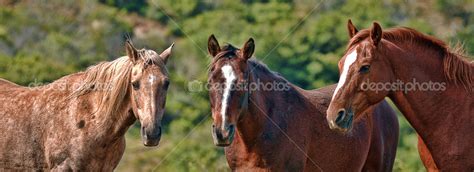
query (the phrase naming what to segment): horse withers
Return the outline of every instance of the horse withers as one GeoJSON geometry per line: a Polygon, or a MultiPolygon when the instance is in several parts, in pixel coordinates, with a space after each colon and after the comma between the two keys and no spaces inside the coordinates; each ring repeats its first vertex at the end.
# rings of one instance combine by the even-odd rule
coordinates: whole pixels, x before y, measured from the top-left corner
{"type": "Polygon", "coordinates": [[[145,146],[158,146],[161,136],[161,120],[163,115],[167,89],[169,84],[168,73],[165,65],[171,53],[172,46],[160,54],[152,50],[137,50],[130,41],[126,41],[126,47],[127,55],[110,62],[103,62],[89,68],[85,71],[69,75],[61,78],[48,85],[30,88],[20,86],[6,80],[0,80],[0,142],[0,170],[20,170],[85,171],[112,171],[118,164],[123,154],[125,147],[125,131],[138,119],[141,124],[141,136],[145,146]]]}
{"type": "Polygon", "coordinates": [[[224,146],[228,164],[232,170],[241,171],[361,171],[391,171],[395,157],[398,140],[398,123],[395,113],[385,101],[367,111],[365,117],[357,119],[350,134],[343,134],[330,130],[326,122],[325,113],[335,86],[330,86],[316,90],[304,90],[292,84],[279,75],[271,71],[263,64],[251,59],[255,48],[254,39],[249,39],[240,50],[231,45],[220,47],[216,38],[212,35],[208,42],[208,50],[212,58],[208,76],[210,87],[209,94],[213,120],[212,131],[214,142],[217,146],[224,146]]]}

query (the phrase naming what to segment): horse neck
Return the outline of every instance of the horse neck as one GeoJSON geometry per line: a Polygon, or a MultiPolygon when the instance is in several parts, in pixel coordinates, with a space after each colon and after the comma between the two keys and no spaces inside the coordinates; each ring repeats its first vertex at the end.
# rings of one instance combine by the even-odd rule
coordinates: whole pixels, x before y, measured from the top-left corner
{"type": "MultiPolygon", "coordinates": [[[[454,102],[458,105],[463,103],[458,101],[461,96],[470,99],[468,91],[462,86],[454,84],[445,77],[443,63],[444,53],[433,48],[421,47],[408,43],[399,43],[394,46],[388,46],[385,55],[392,69],[394,78],[392,82],[402,81],[406,87],[408,83],[435,83],[444,84],[445,90],[437,90],[433,86],[433,90],[424,90],[417,88],[413,90],[400,91],[392,92],[388,95],[394,102],[403,114],[422,137],[433,133],[437,129],[447,129],[441,126],[451,125],[450,122],[454,119],[459,117],[454,117],[464,108],[457,108],[454,102]]],[[[465,101],[469,103],[473,101],[465,101]]]]}
{"type": "Polygon", "coordinates": [[[283,112],[287,110],[287,108],[291,102],[286,101],[290,96],[295,97],[291,100],[304,99],[298,94],[292,94],[297,93],[296,89],[288,82],[268,71],[262,71],[254,70],[250,76],[249,80],[249,84],[256,84],[260,83],[263,84],[267,83],[271,84],[283,82],[287,84],[289,90],[278,90],[265,91],[261,89],[251,90],[249,94],[248,107],[245,113],[243,113],[239,120],[237,128],[238,133],[237,137],[243,141],[246,146],[254,145],[256,140],[261,134],[267,128],[264,126],[276,126],[271,128],[278,130],[276,125],[287,120],[282,118],[288,117],[274,112],[283,112]]]}
{"type": "Polygon", "coordinates": [[[107,133],[103,133],[111,137],[112,138],[116,138],[123,137],[128,129],[136,120],[136,119],[131,109],[131,99],[129,94],[127,94],[124,100],[121,105],[117,106],[119,110],[115,112],[117,113],[111,114],[98,115],[102,117],[101,123],[97,126],[102,129],[101,130],[101,131],[105,131],[107,133]]]}
{"type": "MultiPolygon", "coordinates": [[[[100,109],[101,104],[96,102],[99,100],[103,100],[105,92],[95,90],[80,96],[76,97],[77,102],[77,108],[85,108],[81,105],[91,103],[96,105],[89,112],[81,114],[79,110],[76,115],[81,116],[81,118],[94,118],[94,122],[90,125],[94,125],[90,129],[94,130],[94,133],[97,133],[95,137],[99,140],[117,139],[118,138],[123,137],[129,126],[131,126],[136,119],[131,110],[131,99],[130,92],[126,90],[127,92],[119,102],[121,102],[120,104],[114,106],[116,110],[109,111],[100,109]]],[[[81,73],[76,82],[84,81],[86,77],[85,73],[81,73]]],[[[105,91],[110,91],[110,89],[106,89],[105,91]]],[[[116,82],[112,84],[118,85],[116,82]]]]}

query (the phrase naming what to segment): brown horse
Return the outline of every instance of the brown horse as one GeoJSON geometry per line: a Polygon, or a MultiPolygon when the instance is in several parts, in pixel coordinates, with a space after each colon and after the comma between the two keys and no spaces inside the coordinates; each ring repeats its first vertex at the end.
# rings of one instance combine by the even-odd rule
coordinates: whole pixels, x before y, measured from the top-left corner
{"type": "Polygon", "coordinates": [[[159,55],[151,50],[136,50],[129,40],[126,45],[127,55],[110,62],[103,62],[95,66],[89,67],[86,71],[66,76],[50,84],[32,88],[23,87],[2,79],[0,81],[0,143],[0,171],[7,170],[20,170],[85,171],[112,171],[118,164],[123,154],[125,147],[124,133],[138,118],[142,126],[141,131],[144,146],[157,146],[161,136],[161,119],[163,114],[167,89],[169,82],[165,64],[171,52],[171,47],[159,55]]]}
{"type": "Polygon", "coordinates": [[[249,39],[241,50],[229,45],[221,47],[213,35],[209,38],[208,51],[213,58],[208,77],[210,86],[209,94],[213,120],[212,130],[214,142],[217,146],[226,146],[225,151],[228,163],[232,170],[275,171],[391,171],[395,156],[398,139],[398,122],[394,113],[387,103],[383,102],[366,113],[377,113],[374,115],[367,115],[357,120],[351,133],[344,135],[330,130],[326,125],[325,112],[335,86],[331,86],[316,90],[307,91],[293,85],[280,76],[271,71],[265,66],[259,62],[249,59],[254,51],[254,39],[249,39]]]}
{"type": "Polygon", "coordinates": [[[474,142],[474,134],[471,130],[474,125],[474,114],[473,85],[474,81],[473,76],[474,63],[466,61],[460,49],[452,50],[442,41],[409,28],[399,28],[383,31],[378,23],[374,23],[372,28],[358,31],[353,26],[349,26],[351,38],[347,50],[339,65],[341,71],[341,77],[326,115],[332,129],[345,130],[352,125],[348,119],[354,116],[363,116],[364,110],[388,97],[393,101],[421,137],[428,149],[420,152],[431,152],[437,167],[443,171],[474,171],[474,150],[472,146],[474,142]]]}
{"type": "MultiPolygon", "coordinates": [[[[420,156],[421,159],[424,165],[428,171],[438,171],[438,170],[430,153],[423,140],[418,135],[418,149],[420,156]]],[[[347,26],[350,39],[351,38],[358,32],[358,30],[352,23],[350,19],[347,24],[347,26]]],[[[341,128],[335,127],[337,128],[331,127],[334,129],[344,131],[348,129],[341,128]]],[[[340,67],[342,66],[340,62],[340,67]]],[[[330,120],[327,121],[330,122],[330,120]]],[[[351,125],[349,124],[348,124],[346,125],[351,125]]]]}

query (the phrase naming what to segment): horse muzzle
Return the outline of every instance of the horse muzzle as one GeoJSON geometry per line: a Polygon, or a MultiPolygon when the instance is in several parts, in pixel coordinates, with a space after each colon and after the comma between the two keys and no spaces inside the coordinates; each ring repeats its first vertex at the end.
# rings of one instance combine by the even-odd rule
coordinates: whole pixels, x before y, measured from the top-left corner
{"type": "Polygon", "coordinates": [[[141,129],[141,133],[143,144],[146,146],[156,146],[158,145],[161,138],[162,131],[161,127],[152,127],[154,128],[146,127],[142,127],[141,129]]]}
{"type": "Polygon", "coordinates": [[[347,110],[345,109],[340,109],[337,111],[336,118],[334,119],[327,119],[329,124],[329,126],[332,130],[336,130],[344,133],[350,130],[352,127],[354,115],[352,109],[347,110]]]}
{"type": "Polygon", "coordinates": [[[228,125],[224,125],[224,127],[216,127],[216,125],[212,125],[212,134],[215,146],[225,147],[228,146],[232,143],[234,137],[235,131],[235,126],[232,124],[228,125]]]}

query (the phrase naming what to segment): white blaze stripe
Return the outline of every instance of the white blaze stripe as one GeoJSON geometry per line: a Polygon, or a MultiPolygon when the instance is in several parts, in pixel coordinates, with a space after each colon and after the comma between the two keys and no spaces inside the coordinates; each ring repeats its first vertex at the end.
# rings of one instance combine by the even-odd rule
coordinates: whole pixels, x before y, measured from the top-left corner
{"type": "Polygon", "coordinates": [[[346,58],[344,62],[343,70],[340,77],[339,81],[332,97],[333,100],[335,96],[338,92],[341,87],[345,84],[348,71],[350,67],[357,59],[357,52],[355,47],[354,49],[346,58]]]}
{"type": "Polygon", "coordinates": [[[151,75],[150,74],[149,79],[150,84],[154,84],[153,83],[156,78],[155,76],[151,75]]]}
{"type": "Polygon", "coordinates": [[[222,123],[221,127],[222,126],[223,128],[226,121],[225,116],[226,118],[226,111],[230,94],[231,88],[233,82],[236,78],[232,68],[230,65],[224,65],[221,69],[225,79],[225,89],[223,95],[221,109],[222,123]]]}

